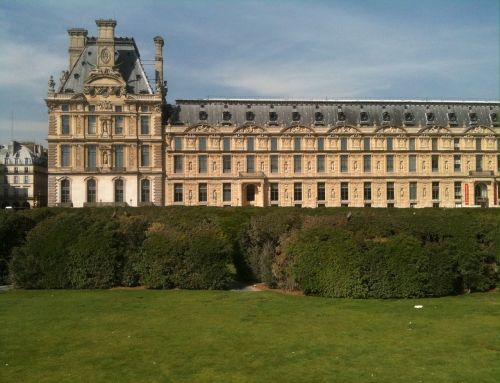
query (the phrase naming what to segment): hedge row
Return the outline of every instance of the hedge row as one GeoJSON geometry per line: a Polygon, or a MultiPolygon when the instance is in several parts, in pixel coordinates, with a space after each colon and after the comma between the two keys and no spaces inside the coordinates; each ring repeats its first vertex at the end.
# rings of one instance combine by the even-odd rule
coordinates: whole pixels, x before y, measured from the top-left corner
{"type": "Polygon", "coordinates": [[[8,264],[11,283],[24,288],[101,288],[142,285],[151,288],[226,289],[234,279],[256,282],[261,281],[273,287],[302,290],[308,294],[336,297],[374,297],[381,298],[449,295],[470,291],[485,291],[496,285],[498,278],[498,210],[450,209],[288,209],[170,207],[166,208],[82,209],[48,209],[0,214],[0,275],[6,276],[8,264]]]}

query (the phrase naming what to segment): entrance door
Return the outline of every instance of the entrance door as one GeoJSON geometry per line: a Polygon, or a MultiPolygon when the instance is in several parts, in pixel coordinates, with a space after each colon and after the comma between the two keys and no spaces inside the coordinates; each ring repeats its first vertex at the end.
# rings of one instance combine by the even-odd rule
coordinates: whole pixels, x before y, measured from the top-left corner
{"type": "Polygon", "coordinates": [[[475,205],[479,205],[482,207],[487,207],[488,205],[487,190],[487,186],[483,183],[479,183],[475,185],[475,205]]]}
{"type": "Polygon", "coordinates": [[[252,205],[255,200],[255,185],[251,184],[250,184],[246,186],[246,201],[252,205]]]}

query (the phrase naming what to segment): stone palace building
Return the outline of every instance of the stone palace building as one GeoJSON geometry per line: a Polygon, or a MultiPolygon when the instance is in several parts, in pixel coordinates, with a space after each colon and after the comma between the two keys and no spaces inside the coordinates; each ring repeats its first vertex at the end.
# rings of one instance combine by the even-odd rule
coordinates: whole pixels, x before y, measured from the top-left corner
{"type": "Polygon", "coordinates": [[[49,112],[49,160],[48,197],[50,206],[74,206],[139,205],[278,206],[318,207],[327,206],[374,207],[450,207],[499,206],[499,102],[465,101],[381,100],[323,100],[319,101],[224,99],[177,100],[173,106],[166,103],[166,83],[163,78],[163,38],[155,37],[155,83],[151,84],[145,73],[134,39],[115,37],[115,20],[97,20],[98,37],[88,37],[85,29],[69,29],[69,69],[63,72],[58,87],[51,78],[46,102],[49,112]]]}

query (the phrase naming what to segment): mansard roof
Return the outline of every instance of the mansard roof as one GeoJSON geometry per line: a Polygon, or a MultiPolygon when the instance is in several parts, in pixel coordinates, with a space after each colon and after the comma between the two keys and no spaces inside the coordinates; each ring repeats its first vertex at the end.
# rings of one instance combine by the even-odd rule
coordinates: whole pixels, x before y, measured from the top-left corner
{"type": "MultiPolygon", "coordinates": [[[[153,94],[152,88],[144,70],[137,47],[133,38],[115,38],[115,47],[116,63],[115,67],[126,82],[128,93],[137,94],[153,94]]],[[[91,37],[87,39],[86,45],[74,65],[70,70],[68,76],[59,89],[59,93],[82,93],[85,81],[89,77],[90,73],[97,66],[97,46],[95,37],[91,37]]]]}
{"type": "Polygon", "coordinates": [[[498,127],[500,114],[498,101],[455,101],[403,100],[313,100],[309,101],[295,100],[222,99],[194,99],[192,100],[177,100],[170,117],[171,124],[193,125],[198,123],[213,124],[243,125],[250,120],[256,125],[282,125],[287,126],[298,124],[307,126],[314,125],[318,132],[323,126],[326,130],[334,126],[388,126],[403,127],[408,131],[416,132],[427,126],[437,126],[448,127],[453,131],[463,131],[465,127],[474,126],[498,127]]]}

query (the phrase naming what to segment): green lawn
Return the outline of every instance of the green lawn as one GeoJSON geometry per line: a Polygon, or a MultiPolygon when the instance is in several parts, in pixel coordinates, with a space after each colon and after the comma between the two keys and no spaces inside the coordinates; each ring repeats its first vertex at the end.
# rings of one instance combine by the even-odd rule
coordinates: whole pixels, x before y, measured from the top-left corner
{"type": "Polygon", "coordinates": [[[108,291],[18,291],[0,292],[0,382],[255,382],[466,382],[477,383],[498,382],[500,375],[499,351],[500,305],[498,293],[484,293],[465,296],[414,300],[359,300],[288,296],[272,292],[247,292],[112,290],[108,291]],[[414,304],[423,304],[423,309],[415,309],[414,304]]]}

